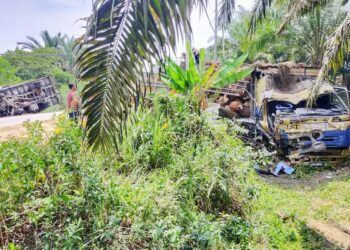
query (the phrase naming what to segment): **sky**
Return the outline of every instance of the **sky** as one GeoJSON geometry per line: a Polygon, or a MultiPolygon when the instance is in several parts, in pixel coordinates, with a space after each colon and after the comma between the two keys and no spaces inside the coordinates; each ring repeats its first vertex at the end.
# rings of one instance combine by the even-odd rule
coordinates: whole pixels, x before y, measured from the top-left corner
{"type": "MultiPolygon", "coordinates": [[[[197,10],[192,14],[191,21],[193,32],[193,42],[192,46],[197,48],[201,48],[205,47],[209,45],[208,40],[214,36],[214,32],[213,32],[209,22],[208,19],[205,14],[201,16],[199,15],[199,11],[197,10]]],[[[246,9],[251,9],[253,5],[254,1],[255,0],[236,0],[236,7],[240,5],[242,6],[246,9]]],[[[213,24],[214,24],[213,19],[214,21],[215,13],[215,1],[213,0],[209,0],[208,13],[211,19],[213,24]]]]}
{"type": "MultiPolygon", "coordinates": [[[[20,41],[25,41],[27,36],[39,37],[40,31],[44,30],[48,30],[51,35],[60,32],[70,35],[78,36],[84,33],[83,26],[84,22],[78,20],[91,14],[91,0],[14,0],[10,1],[6,0],[0,0],[0,54],[8,50],[12,50],[16,48],[16,43],[20,41]]],[[[199,12],[195,10],[192,16],[191,20],[193,28],[193,46],[199,48],[207,46],[209,38],[214,36],[208,21],[205,15],[199,16],[199,12]]],[[[252,7],[254,0],[237,0],[235,5],[241,5],[249,10],[252,7]]],[[[211,17],[214,17],[214,0],[209,0],[209,5],[208,12],[211,17]]],[[[183,50],[183,45],[179,45],[178,51],[183,50]]]]}

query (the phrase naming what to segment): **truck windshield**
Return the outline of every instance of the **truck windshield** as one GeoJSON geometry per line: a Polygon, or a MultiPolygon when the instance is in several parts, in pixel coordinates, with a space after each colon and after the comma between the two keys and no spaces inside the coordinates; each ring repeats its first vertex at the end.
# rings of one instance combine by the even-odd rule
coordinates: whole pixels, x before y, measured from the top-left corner
{"type": "Polygon", "coordinates": [[[268,110],[269,115],[274,114],[278,116],[296,116],[294,115],[301,116],[330,116],[346,114],[348,113],[348,108],[342,98],[335,93],[327,94],[318,97],[314,104],[313,104],[311,108],[307,105],[307,101],[303,101],[295,105],[286,102],[280,101],[270,101],[268,104],[268,110]]]}

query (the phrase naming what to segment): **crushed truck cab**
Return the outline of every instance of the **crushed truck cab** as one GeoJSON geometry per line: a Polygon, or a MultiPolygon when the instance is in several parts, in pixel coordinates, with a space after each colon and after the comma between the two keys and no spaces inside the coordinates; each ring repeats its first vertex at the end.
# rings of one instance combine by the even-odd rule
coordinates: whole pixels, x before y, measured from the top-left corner
{"type": "Polygon", "coordinates": [[[280,154],[286,157],[293,163],[299,163],[313,161],[328,161],[333,162],[350,157],[350,126],[349,103],[348,92],[346,88],[339,87],[335,87],[325,81],[319,91],[312,104],[308,104],[309,97],[316,80],[318,69],[302,67],[304,68],[282,66],[276,68],[270,67],[263,69],[256,69],[253,74],[253,81],[255,99],[252,103],[254,116],[259,123],[264,133],[268,134],[274,141],[280,154]]]}

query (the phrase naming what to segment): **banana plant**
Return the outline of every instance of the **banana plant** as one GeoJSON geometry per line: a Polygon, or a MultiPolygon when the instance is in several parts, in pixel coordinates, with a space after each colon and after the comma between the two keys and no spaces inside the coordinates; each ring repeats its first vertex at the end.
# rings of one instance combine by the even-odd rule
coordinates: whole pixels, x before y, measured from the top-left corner
{"type": "Polygon", "coordinates": [[[194,110],[199,112],[205,102],[206,92],[209,88],[214,87],[221,88],[234,83],[246,77],[254,70],[250,67],[242,69],[241,67],[248,55],[243,55],[239,58],[226,60],[223,64],[219,65],[217,64],[213,64],[207,68],[205,64],[205,53],[204,49],[200,49],[199,56],[199,65],[197,66],[194,59],[191,48],[187,44],[187,48],[189,59],[189,64],[188,69],[184,70],[175,62],[170,59],[167,60],[165,67],[165,74],[163,74],[163,79],[168,86],[174,91],[180,94],[184,94],[189,96],[191,104],[193,105],[194,110]]]}

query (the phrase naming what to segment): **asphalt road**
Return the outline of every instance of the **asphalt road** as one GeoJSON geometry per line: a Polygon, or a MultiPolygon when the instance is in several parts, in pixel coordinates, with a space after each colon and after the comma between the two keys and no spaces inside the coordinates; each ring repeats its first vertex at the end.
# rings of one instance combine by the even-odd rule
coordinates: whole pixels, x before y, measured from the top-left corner
{"type": "Polygon", "coordinates": [[[53,117],[58,115],[62,113],[62,111],[60,112],[44,113],[34,114],[30,114],[17,116],[7,117],[0,118],[0,128],[4,127],[8,127],[16,125],[19,125],[26,121],[31,121],[29,122],[38,121],[44,121],[51,120],[53,117]]]}

